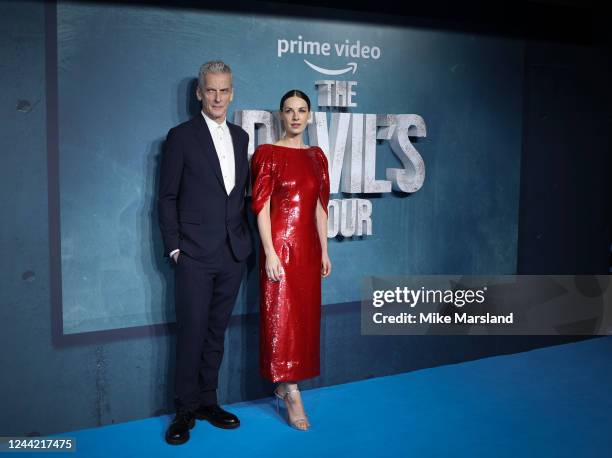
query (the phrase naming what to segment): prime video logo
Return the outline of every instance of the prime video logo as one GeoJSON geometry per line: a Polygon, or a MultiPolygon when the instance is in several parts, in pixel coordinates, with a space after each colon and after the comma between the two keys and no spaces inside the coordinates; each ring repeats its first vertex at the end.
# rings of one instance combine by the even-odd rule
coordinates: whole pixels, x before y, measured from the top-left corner
{"type": "MultiPolygon", "coordinates": [[[[328,57],[333,55],[339,57],[362,59],[371,59],[376,60],[380,59],[382,53],[380,47],[361,44],[360,40],[353,42],[347,39],[342,42],[333,43],[314,41],[305,41],[301,35],[295,40],[290,40],[282,38],[277,39],[277,57],[281,58],[286,54],[294,54],[310,56],[323,56],[328,57]]],[[[329,69],[318,66],[304,59],[305,63],[314,70],[320,73],[328,75],[340,75],[351,71],[355,73],[357,69],[357,62],[348,62],[346,68],[338,69],[329,69]]]]}

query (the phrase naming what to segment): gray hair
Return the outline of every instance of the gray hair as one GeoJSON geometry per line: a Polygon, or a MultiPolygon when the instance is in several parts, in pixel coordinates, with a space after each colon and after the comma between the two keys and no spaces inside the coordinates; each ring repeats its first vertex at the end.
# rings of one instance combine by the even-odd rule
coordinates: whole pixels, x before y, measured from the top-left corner
{"type": "Polygon", "coordinates": [[[231,77],[231,68],[227,64],[222,61],[209,61],[201,66],[199,72],[198,81],[198,85],[201,89],[205,89],[204,88],[205,75],[209,73],[228,73],[231,77]]]}

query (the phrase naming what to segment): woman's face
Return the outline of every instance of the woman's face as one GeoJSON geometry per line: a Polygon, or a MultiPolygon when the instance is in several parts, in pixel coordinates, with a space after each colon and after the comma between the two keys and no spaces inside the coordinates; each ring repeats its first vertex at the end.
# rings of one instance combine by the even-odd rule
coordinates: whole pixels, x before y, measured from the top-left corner
{"type": "Polygon", "coordinates": [[[294,135],[301,134],[304,130],[306,128],[309,116],[309,110],[306,101],[300,97],[292,96],[285,100],[281,114],[281,117],[285,131],[289,135],[294,135]]]}

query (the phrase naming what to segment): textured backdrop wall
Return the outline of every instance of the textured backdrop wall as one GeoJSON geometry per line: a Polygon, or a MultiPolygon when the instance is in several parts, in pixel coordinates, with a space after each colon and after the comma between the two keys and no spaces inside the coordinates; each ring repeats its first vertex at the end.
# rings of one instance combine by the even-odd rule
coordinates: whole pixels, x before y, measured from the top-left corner
{"type": "MultiPolygon", "coordinates": [[[[523,42],[514,39],[334,21],[153,8],[62,3],[57,8],[58,140],[63,330],[65,334],[164,323],[173,319],[169,304],[169,267],[164,265],[155,209],[157,173],[161,145],[169,128],[189,118],[194,95],[192,81],[201,63],[221,57],[233,67],[235,92],[230,119],[244,110],[275,111],[282,93],[297,87],[311,95],[316,111],[329,118],[329,140],[310,138],[321,145],[335,165],[330,149],[334,144],[351,142],[351,138],[334,141],[331,114],[418,114],[427,126],[413,142],[424,163],[425,180],[418,192],[382,192],[357,186],[332,189],[332,199],[345,206],[348,198],[368,199],[372,205],[372,235],[331,239],[329,249],[335,272],[323,285],[323,303],[332,304],[358,300],[363,275],[435,273],[515,273],[522,117],[523,42]],[[314,82],[325,80],[354,81],[352,107],[321,107],[314,82]]],[[[375,161],[365,165],[375,179],[386,180],[386,169],[403,168],[399,155],[391,150],[389,141],[377,140],[375,161]]],[[[234,313],[254,312],[257,307],[257,277],[253,262],[234,313]]],[[[345,157],[343,180],[350,171],[345,157]]],[[[251,150],[258,140],[252,135],[251,150]]]]}

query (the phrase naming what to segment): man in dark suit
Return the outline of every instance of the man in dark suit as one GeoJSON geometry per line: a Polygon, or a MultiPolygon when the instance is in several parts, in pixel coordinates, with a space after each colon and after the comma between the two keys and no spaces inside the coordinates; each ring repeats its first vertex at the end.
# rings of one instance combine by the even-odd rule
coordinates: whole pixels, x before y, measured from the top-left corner
{"type": "Polygon", "coordinates": [[[226,121],[227,109],[233,98],[232,76],[230,68],[224,62],[215,61],[204,64],[200,69],[196,95],[202,106],[201,114],[169,131],[162,156],[158,204],[160,225],[166,254],[175,262],[175,302],[177,325],[175,396],[177,412],[166,433],[166,442],[175,445],[185,443],[189,438],[189,430],[195,426],[195,419],[205,419],[217,427],[231,429],[240,426],[239,418],[219,407],[216,394],[218,375],[224,349],[224,336],[242,279],[246,259],[251,251],[251,241],[245,213],[245,190],[248,180],[248,134],[238,126],[226,121]]]}

